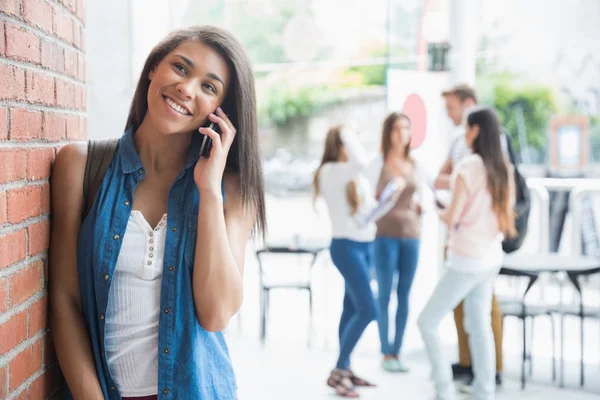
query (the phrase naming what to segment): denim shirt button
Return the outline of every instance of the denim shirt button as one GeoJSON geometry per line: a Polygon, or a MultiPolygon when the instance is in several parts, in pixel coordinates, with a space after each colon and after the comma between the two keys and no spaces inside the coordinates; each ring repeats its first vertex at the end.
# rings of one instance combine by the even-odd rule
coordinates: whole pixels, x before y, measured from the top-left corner
{"type": "Polygon", "coordinates": [[[116,234],[113,236],[114,241],[115,240],[119,240],[120,239],[120,235],[116,234]]]}
{"type": "Polygon", "coordinates": [[[165,388],[163,391],[163,394],[168,395],[169,394],[169,390],[165,388]]]}
{"type": "Polygon", "coordinates": [[[125,206],[129,206],[130,204],[130,202],[129,201],[125,201],[124,204],[125,206]]]}
{"type": "Polygon", "coordinates": [[[169,271],[173,271],[174,269],[174,267],[173,266],[169,266],[168,269],[169,271]]]}
{"type": "Polygon", "coordinates": [[[173,227],[172,230],[173,232],[177,232],[177,227],[173,227]]]}
{"type": "Polygon", "coordinates": [[[170,352],[168,348],[165,348],[164,351],[165,354],[169,354],[169,352],[170,352]]]}
{"type": "Polygon", "coordinates": [[[105,319],[105,315],[104,314],[100,314],[100,319],[103,320],[105,319]]]}
{"type": "Polygon", "coordinates": [[[167,314],[171,311],[170,310],[169,308],[165,308],[164,312],[166,313],[164,314],[167,314]]]}
{"type": "Polygon", "coordinates": [[[178,195],[177,193],[173,195],[173,198],[177,199],[179,197],[179,193],[178,195]]]}
{"type": "Polygon", "coordinates": [[[107,274],[104,275],[104,280],[107,281],[109,280],[110,276],[107,274]]]}

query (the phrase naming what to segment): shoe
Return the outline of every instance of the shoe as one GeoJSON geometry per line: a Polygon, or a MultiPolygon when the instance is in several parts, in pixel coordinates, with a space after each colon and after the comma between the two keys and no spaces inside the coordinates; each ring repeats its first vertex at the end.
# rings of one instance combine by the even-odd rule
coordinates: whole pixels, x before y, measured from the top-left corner
{"type": "Polygon", "coordinates": [[[387,359],[389,360],[384,360],[382,363],[382,367],[385,371],[392,372],[396,372],[405,373],[409,372],[409,368],[405,365],[399,360],[395,359],[387,359]]]}
{"type": "Polygon", "coordinates": [[[458,388],[460,393],[468,394],[472,394],[472,386],[474,378],[472,376],[466,380],[461,384],[460,384],[458,388]]]}
{"type": "Polygon", "coordinates": [[[454,379],[461,377],[468,376],[466,377],[471,377],[473,376],[472,367],[470,366],[463,366],[457,363],[456,364],[452,364],[452,371],[454,379]]]}
{"type": "MultiPolygon", "coordinates": [[[[472,376],[464,382],[459,386],[459,391],[462,393],[471,394],[472,392],[473,377],[472,376]]],[[[500,373],[496,373],[495,378],[496,387],[496,391],[500,390],[502,383],[502,377],[500,373]]]]}

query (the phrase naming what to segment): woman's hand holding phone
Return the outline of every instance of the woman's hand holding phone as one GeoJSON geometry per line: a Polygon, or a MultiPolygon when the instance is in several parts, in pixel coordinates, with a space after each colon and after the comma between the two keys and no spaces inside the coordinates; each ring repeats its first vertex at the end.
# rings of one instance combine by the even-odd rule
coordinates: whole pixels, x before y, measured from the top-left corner
{"type": "Polygon", "coordinates": [[[199,132],[207,137],[199,159],[194,170],[194,179],[199,191],[209,191],[221,196],[221,184],[228,154],[236,134],[236,129],[220,107],[213,113],[209,114],[208,119],[217,126],[221,133],[219,134],[216,130],[209,127],[203,127],[199,128],[199,132]],[[212,143],[206,143],[210,139],[212,143]],[[201,155],[208,154],[208,157],[201,155]]]}

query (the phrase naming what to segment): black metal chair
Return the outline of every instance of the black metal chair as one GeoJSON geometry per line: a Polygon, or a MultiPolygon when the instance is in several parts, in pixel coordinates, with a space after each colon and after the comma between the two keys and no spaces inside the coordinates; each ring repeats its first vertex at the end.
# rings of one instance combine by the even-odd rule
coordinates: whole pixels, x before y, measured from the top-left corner
{"type": "Polygon", "coordinates": [[[521,388],[524,389],[526,381],[525,365],[529,361],[529,374],[531,377],[533,370],[533,363],[532,350],[527,348],[527,320],[531,320],[531,348],[533,343],[534,323],[534,318],[542,316],[548,316],[551,322],[552,348],[553,346],[552,357],[552,380],[556,381],[556,338],[552,307],[537,305],[529,305],[525,303],[526,295],[537,280],[539,275],[520,272],[516,274],[509,270],[502,270],[501,274],[505,276],[514,276],[528,279],[528,284],[521,298],[501,298],[497,297],[499,305],[503,315],[502,318],[510,317],[514,317],[522,321],[523,347],[522,351],[521,374],[521,388]]]}
{"type": "Polygon", "coordinates": [[[312,270],[321,251],[327,249],[323,247],[308,248],[280,246],[282,247],[268,247],[256,251],[259,269],[260,291],[260,302],[261,306],[260,319],[260,334],[261,342],[264,343],[266,336],[266,322],[268,318],[269,311],[270,295],[271,290],[278,289],[291,289],[304,291],[308,292],[309,306],[309,328],[308,343],[309,347],[312,328],[313,295],[312,288],[312,270]],[[293,255],[299,256],[306,255],[310,256],[310,262],[308,266],[308,275],[306,280],[294,282],[285,282],[281,283],[266,281],[264,267],[260,256],[266,254],[293,255]]]}
{"type": "Polygon", "coordinates": [[[578,317],[580,320],[580,385],[584,386],[585,379],[584,362],[584,319],[595,319],[600,320],[600,306],[592,307],[594,306],[585,306],[583,303],[583,295],[581,286],[578,278],[580,275],[576,273],[567,273],[568,278],[573,284],[579,294],[580,299],[579,304],[570,304],[554,310],[557,313],[570,316],[578,317]]]}

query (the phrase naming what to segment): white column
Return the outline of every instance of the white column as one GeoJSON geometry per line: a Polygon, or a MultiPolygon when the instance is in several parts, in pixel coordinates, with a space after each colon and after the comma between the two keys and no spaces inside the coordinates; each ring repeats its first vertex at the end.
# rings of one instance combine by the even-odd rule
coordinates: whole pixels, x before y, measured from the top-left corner
{"type": "Polygon", "coordinates": [[[133,48],[131,39],[130,0],[103,0],[86,2],[86,46],[87,50],[86,61],[88,117],[88,135],[90,139],[102,139],[122,136],[137,77],[133,77],[131,70],[133,48]]]}
{"type": "Polygon", "coordinates": [[[450,66],[451,70],[450,77],[450,85],[465,83],[474,86],[476,74],[476,54],[478,34],[479,33],[477,27],[478,23],[477,18],[478,13],[477,9],[478,5],[476,0],[449,0],[449,36],[451,48],[450,53],[450,66]]]}

